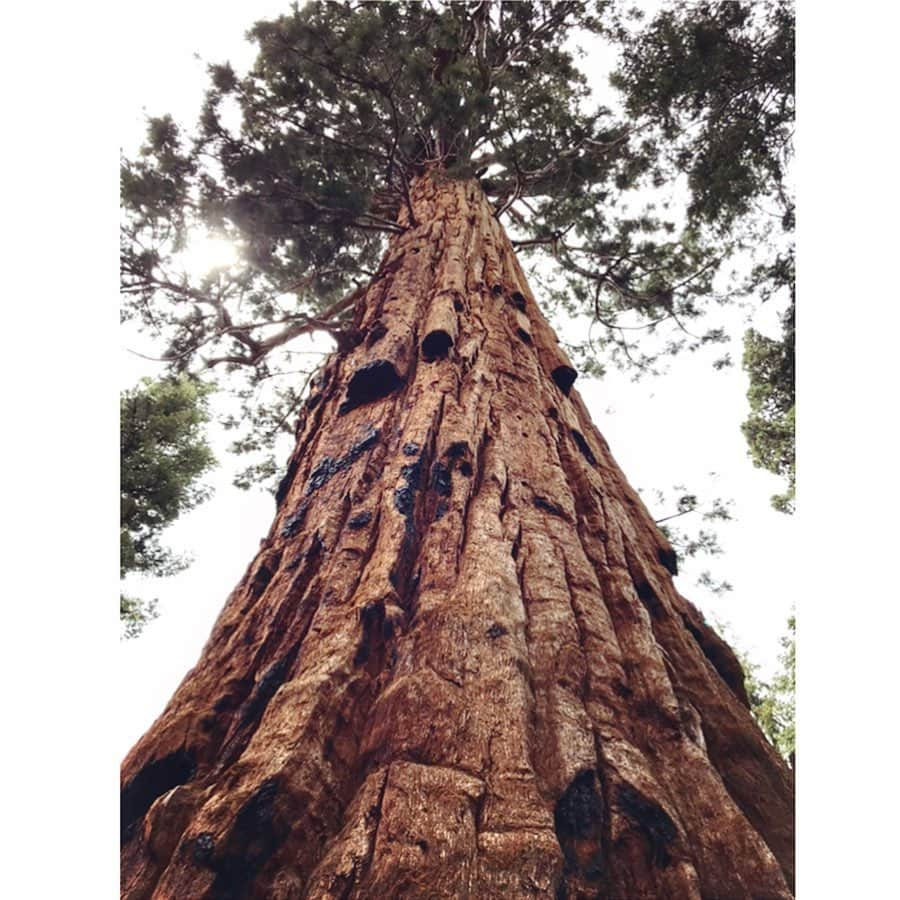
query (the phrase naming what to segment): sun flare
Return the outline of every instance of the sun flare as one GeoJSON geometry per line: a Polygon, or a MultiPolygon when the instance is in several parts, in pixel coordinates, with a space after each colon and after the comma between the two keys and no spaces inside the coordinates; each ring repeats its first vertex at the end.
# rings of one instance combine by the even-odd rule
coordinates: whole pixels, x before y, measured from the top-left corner
{"type": "Polygon", "coordinates": [[[237,254],[235,245],[230,241],[226,239],[209,235],[196,235],[190,239],[185,249],[181,255],[184,266],[189,272],[201,275],[205,274],[214,269],[231,266],[237,262],[237,254]]]}

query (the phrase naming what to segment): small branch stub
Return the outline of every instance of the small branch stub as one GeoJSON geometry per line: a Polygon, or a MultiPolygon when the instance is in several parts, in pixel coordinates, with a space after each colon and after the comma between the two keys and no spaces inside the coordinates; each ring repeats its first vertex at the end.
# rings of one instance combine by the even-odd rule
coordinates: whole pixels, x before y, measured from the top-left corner
{"type": "Polygon", "coordinates": [[[442,292],[433,298],[426,322],[425,335],[421,343],[421,351],[424,358],[429,362],[446,356],[456,340],[458,333],[458,320],[454,305],[454,294],[450,292],[442,292]]]}

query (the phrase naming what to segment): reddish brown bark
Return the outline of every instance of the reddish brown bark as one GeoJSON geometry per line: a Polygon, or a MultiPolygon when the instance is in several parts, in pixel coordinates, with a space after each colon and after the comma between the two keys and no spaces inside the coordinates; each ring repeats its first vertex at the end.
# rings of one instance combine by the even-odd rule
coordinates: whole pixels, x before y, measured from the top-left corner
{"type": "Polygon", "coordinates": [[[412,192],[417,225],[392,241],[384,265],[358,303],[356,346],[329,360],[305,408],[272,530],[221,614],[199,661],[123,765],[123,897],[137,898],[589,898],[788,898],[793,870],[792,775],[758,730],[748,712],[741,669],[732,653],[673,586],[674,554],[616,465],[571,384],[575,373],[534,300],[512,249],[476,182],[421,178],[412,192]]]}

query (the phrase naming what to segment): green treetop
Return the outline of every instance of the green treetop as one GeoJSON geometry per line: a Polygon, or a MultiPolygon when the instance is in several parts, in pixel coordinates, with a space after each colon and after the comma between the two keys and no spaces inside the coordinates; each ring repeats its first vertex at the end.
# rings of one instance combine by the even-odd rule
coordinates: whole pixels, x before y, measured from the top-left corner
{"type": "MultiPolygon", "coordinates": [[[[730,297],[713,283],[732,250],[762,243],[758,203],[781,203],[783,229],[791,228],[792,208],[785,180],[793,117],[793,15],[789,4],[703,3],[672,7],[645,24],[616,2],[332,3],[308,3],[249,30],[260,51],[251,70],[240,77],[228,63],[209,65],[210,84],[198,125],[188,134],[169,117],[150,120],[146,147],[122,166],[123,237],[121,258],[126,315],[158,335],[161,356],[177,371],[224,369],[245,406],[230,424],[245,429],[235,445],[242,450],[265,450],[279,431],[288,431],[305,386],[297,376],[296,338],[314,331],[328,331],[340,344],[355,339],[348,326],[356,288],[371,280],[404,208],[411,218],[409,184],[426,169],[440,168],[450,177],[477,177],[521,252],[552,273],[541,296],[545,307],[592,321],[590,342],[571,348],[583,367],[597,372],[607,360],[650,372],[658,355],[725,339],[720,328],[698,328],[709,302],[730,297]],[[621,102],[618,113],[591,92],[579,48],[598,40],[614,44],[622,54],[614,80],[621,102]],[[240,262],[196,277],[187,271],[182,251],[196,230],[231,239],[240,250],[240,262]],[[689,197],[684,209],[666,210],[654,192],[684,182],[689,197]]],[[[763,255],[744,289],[758,295],[774,261],[763,255]]]]}

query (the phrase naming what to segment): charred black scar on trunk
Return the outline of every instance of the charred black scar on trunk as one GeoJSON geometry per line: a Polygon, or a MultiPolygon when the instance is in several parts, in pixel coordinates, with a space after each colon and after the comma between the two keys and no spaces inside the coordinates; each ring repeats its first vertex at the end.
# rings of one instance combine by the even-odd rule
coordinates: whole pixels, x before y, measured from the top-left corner
{"type": "Polygon", "coordinates": [[[293,513],[285,519],[284,523],[279,533],[281,537],[291,537],[301,530],[308,507],[308,501],[301,502],[293,513]]]}
{"type": "Polygon", "coordinates": [[[604,872],[603,840],[603,828],[605,817],[604,802],[595,785],[595,773],[590,769],[577,774],[556,802],[554,813],[554,825],[558,841],[563,852],[566,873],[579,873],[589,881],[598,881],[604,872]]]}
{"type": "Polygon", "coordinates": [[[239,810],[228,835],[217,847],[212,835],[207,832],[199,834],[192,842],[192,855],[194,862],[216,872],[210,895],[217,900],[239,900],[246,897],[260,871],[285,839],[289,829],[279,821],[276,813],[275,802],[278,791],[278,781],[273,778],[262,783],[239,810]]]}
{"type": "Polygon", "coordinates": [[[393,498],[394,507],[404,518],[404,533],[398,559],[389,574],[389,579],[401,598],[401,604],[405,610],[415,593],[417,582],[416,578],[410,578],[412,563],[416,555],[414,551],[416,540],[416,507],[417,493],[422,488],[424,462],[420,455],[415,461],[401,467],[400,480],[394,491],[393,498]]]}
{"type": "Polygon", "coordinates": [[[309,496],[329,482],[334,476],[347,469],[378,441],[380,434],[379,430],[369,425],[363,437],[352,446],[344,456],[337,459],[327,456],[322,458],[311,473],[304,493],[309,496]]]}
{"type": "Polygon", "coordinates": [[[370,523],[372,519],[372,512],[368,510],[364,510],[350,518],[347,523],[347,527],[351,530],[360,530],[370,523]]]}
{"type": "Polygon", "coordinates": [[[439,461],[433,463],[431,474],[431,488],[438,496],[445,497],[451,496],[452,490],[452,485],[451,474],[449,468],[439,461]]]}
{"type": "Polygon", "coordinates": [[[665,868],[671,863],[670,846],[677,838],[677,830],[673,821],[660,805],[646,797],[629,784],[620,784],[616,793],[618,804],[624,815],[634,823],[648,843],[651,863],[660,868],[665,868]]]}
{"type": "MultiPolygon", "coordinates": [[[[327,456],[321,459],[310,474],[304,493],[307,498],[324,486],[336,475],[346,470],[352,465],[368,450],[378,442],[380,431],[369,424],[363,437],[352,446],[345,455],[337,459],[327,456]]],[[[285,519],[279,533],[281,537],[289,538],[298,533],[303,525],[310,501],[306,498],[297,507],[294,512],[285,519]]]]}
{"type": "Polygon", "coordinates": [[[189,781],[196,773],[196,761],[193,749],[181,748],[161,758],[148,761],[123,788],[120,799],[120,839],[122,844],[126,843],[132,836],[137,826],[156,799],[176,787],[189,781]]]}
{"type": "Polygon", "coordinates": [[[414,531],[414,518],[416,494],[421,485],[422,475],[422,459],[420,457],[411,463],[401,467],[401,482],[394,492],[394,506],[405,518],[407,532],[414,531]]]}

